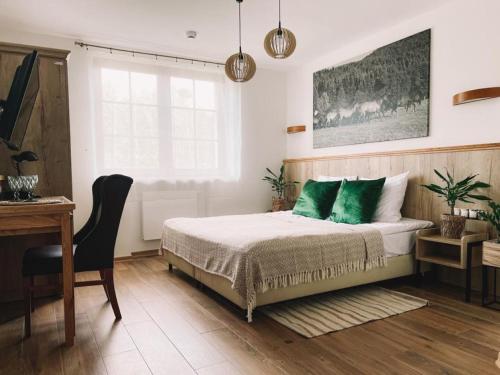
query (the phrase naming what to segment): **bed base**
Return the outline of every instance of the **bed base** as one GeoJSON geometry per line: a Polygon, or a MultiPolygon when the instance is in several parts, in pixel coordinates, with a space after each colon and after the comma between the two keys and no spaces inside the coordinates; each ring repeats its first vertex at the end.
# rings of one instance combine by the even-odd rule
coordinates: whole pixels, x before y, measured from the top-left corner
{"type": "MultiPolygon", "coordinates": [[[[272,289],[262,293],[257,293],[256,307],[284,301],[356,286],[368,284],[376,282],[415,274],[415,262],[413,253],[389,258],[387,267],[373,269],[369,271],[361,271],[348,273],[338,277],[325,280],[321,280],[306,284],[301,284],[284,288],[272,289]]],[[[187,261],[165,249],[163,249],[165,257],[169,265],[169,271],[174,266],[197,281],[221,295],[245,311],[247,307],[246,301],[237,294],[231,287],[231,282],[224,277],[209,273],[187,262],[187,261]]]]}

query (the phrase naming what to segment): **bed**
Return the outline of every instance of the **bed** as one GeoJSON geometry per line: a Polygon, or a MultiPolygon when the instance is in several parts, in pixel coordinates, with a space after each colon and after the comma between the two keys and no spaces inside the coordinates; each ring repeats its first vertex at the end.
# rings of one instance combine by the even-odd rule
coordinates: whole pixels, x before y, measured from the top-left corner
{"type": "Polygon", "coordinates": [[[168,263],[220,294],[247,312],[248,321],[252,321],[252,311],[259,306],[330,291],[414,274],[414,257],[412,253],[416,230],[432,227],[432,222],[405,218],[395,223],[378,223],[351,225],[293,215],[291,211],[273,213],[214,217],[210,218],[179,218],[167,220],[164,224],[161,246],[168,263]]]}

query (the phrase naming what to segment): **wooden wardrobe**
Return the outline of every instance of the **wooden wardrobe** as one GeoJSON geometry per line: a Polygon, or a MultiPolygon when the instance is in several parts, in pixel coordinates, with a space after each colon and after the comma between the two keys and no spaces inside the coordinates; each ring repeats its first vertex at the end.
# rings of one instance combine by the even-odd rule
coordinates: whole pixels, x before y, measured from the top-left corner
{"type": "MultiPolygon", "coordinates": [[[[36,49],[39,53],[39,72],[40,88],[22,147],[21,151],[32,150],[39,156],[39,161],[23,163],[21,169],[23,175],[36,174],[40,177],[36,193],[43,196],[62,195],[72,199],[72,187],[69,116],[67,62],[70,51],[33,46],[13,44],[0,42],[0,99],[6,99],[16,69],[26,55],[36,49]]],[[[0,237],[0,302],[22,299],[22,278],[21,274],[22,258],[26,248],[59,241],[52,234],[31,236],[0,237]]],[[[0,146],[0,175],[15,175],[16,171],[10,157],[17,152],[10,151],[3,142],[0,146]]]]}

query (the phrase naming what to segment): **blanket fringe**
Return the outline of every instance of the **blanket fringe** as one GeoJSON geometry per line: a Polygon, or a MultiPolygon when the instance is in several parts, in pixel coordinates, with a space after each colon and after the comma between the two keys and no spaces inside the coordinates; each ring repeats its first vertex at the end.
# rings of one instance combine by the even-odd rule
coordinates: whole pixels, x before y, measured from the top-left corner
{"type": "Polygon", "coordinates": [[[385,255],[367,260],[359,260],[337,265],[323,269],[311,271],[305,271],[294,274],[281,275],[264,279],[254,285],[254,290],[247,292],[247,319],[250,324],[252,321],[252,313],[256,306],[256,292],[262,293],[270,289],[286,288],[286,287],[334,278],[350,272],[364,271],[368,271],[375,268],[379,268],[387,266],[387,259],[385,255]]]}

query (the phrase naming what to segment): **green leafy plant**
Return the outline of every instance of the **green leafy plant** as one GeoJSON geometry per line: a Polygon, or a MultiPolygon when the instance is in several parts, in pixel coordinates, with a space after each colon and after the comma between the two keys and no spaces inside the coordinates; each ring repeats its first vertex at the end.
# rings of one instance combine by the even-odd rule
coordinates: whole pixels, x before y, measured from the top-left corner
{"type": "Polygon", "coordinates": [[[492,210],[488,212],[484,212],[480,211],[478,214],[480,219],[488,221],[493,227],[496,230],[497,236],[496,242],[500,243],[500,204],[497,203],[493,201],[488,202],[488,204],[489,208],[492,210]]]}
{"type": "Polygon", "coordinates": [[[283,199],[284,197],[285,191],[287,187],[292,186],[300,182],[295,181],[286,181],[285,176],[285,169],[283,164],[280,169],[280,174],[278,175],[276,174],[268,168],[266,168],[267,174],[262,180],[268,182],[272,187],[272,191],[277,192],[278,198],[283,199]]]}
{"type": "Polygon", "coordinates": [[[454,216],[454,209],[457,201],[472,203],[471,199],[480,200],[490,200],[490,198],[483,195],[471,194],[474,190],[481,188],[487,188],[491,185],[480,181],[475,181],[477,175],[471,175],[460,181],[456,182],[446,169],[446,177],[434,168],[435,174],[442,180],[445,182],[446,186],[439,186],[435,184],[423,185],[422,186],[437,194],[445,200],[450,208],[450,214],[454,216]]]}

